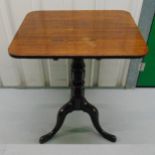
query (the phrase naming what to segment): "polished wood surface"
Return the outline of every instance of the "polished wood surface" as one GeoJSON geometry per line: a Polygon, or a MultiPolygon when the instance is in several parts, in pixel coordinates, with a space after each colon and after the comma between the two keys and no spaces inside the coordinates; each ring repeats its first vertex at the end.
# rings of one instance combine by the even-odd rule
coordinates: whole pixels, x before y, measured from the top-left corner
{"type": "Polygon", "coordinates": [[[25,18],[23,22],[15,36],[9,48],[9,55],[16,57],[93,57],[131,57],[135,57],[144,56],[147,51],[147,47],[145,42],[141,35],[139,30],[131,16],[128,12],[122,11],[112,11],[107,11],[35,11],[28,14],[25,18]]]}

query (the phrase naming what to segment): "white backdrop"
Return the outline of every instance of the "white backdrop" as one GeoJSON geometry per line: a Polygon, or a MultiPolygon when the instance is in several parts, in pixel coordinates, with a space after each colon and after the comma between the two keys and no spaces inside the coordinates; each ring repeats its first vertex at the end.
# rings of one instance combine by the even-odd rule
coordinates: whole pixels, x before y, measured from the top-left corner
{"type": "MultiPolygon", "coordinates": [[[[23,19],[28,12],[35,10],[79,10],[83,9],[86,10],[90,9],[93,10],[102,9],[100,10],[109,9],[113,9],[126,10],[130,12],[135,20],[136,24],[138,22],[142,6],[143,0],[0,0],[0,87],[40,87],[51,86],[55,87],[60,86],[68,86],[69,82],[69,77],[70,60],[61,60],[57,61],[49,60],[37,60],[15,59],[11,58],[8,54],[8,46],[13,37],[20,25],[23,19]]],[[[119,59],[115,60],[109,60],[103,60],[99,61],[95,60],[86,60],[86,86],[95,86],[118,87],[124,87],[126,81],[130,60],[119,59]]]]}

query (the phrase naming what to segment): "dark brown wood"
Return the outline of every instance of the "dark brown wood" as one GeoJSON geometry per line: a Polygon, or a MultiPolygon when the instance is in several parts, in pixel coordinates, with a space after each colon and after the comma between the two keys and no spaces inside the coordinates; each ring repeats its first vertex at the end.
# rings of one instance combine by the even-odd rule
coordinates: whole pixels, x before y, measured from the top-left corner
{"type": "Polygon", "coordinates": [[[99,122],[99,113],[96,107],[89,103],[86,99],[84,93],[85,74],[85,64],[83,59],[81,58],[75,58],[74,60],[73,58],[71,73],[71,98],[67,104],[63,105],[60,109],[57,116],[57,121],[55,126],[53,130],[41,137],[39,141],[41,144],[45,143],[54,137],[55,135],[59,130],[63,124],[65,119],[68,114],[72,112],[77,110],[81,110],[84,112],[88,113],[91,119],[94,126],[99,133],[106,139],[112,142],[116,142],[117,139],[115,135],[109,133],[102,129],[102,128],[99,122]]]}
{"type": "Polygon", "coordinates": [[[22,24],[15,36],[9,48],[9,54],[16,57],[29,57],[27,58],[36,57],[100,57],[136,57],[143,56],[147,53],[147,48],[146,44],[137,27],[134,21],[129,13],[125,11],[103,11],[98,11],[35,11],[28,14],[22,24]]]}

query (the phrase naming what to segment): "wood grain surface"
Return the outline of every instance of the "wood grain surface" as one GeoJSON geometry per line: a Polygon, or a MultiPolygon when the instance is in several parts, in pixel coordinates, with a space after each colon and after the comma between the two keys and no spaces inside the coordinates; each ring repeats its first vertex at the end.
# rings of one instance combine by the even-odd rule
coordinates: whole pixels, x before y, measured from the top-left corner
{"type": "Polygon", "coordinates": [[[25,18],[22,24],[16,34],[9,48],[9,55],[16,57],[48,57],[91,57],[89,58],[98,57],[139,57],[144,56],[147,52],[147,47],[145,42],[140,32],[133,19],[129,13],[125,11],[110,11],[95,10],[93,11],[34,11],[29,13],[25,18]]]}

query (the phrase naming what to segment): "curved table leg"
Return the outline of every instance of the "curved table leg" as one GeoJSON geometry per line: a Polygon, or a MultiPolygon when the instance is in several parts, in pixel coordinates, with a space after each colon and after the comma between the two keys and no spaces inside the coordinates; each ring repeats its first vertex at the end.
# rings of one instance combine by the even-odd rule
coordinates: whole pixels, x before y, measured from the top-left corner
{"type": "Polygon", "coordinates": [[[99,133],[106,139],[112,142],[116,142],[117,139],[116,136],[111,134],[107,132],[102,129],[99,123],[99,115],[98,111],[96,107],[90,104],[85,100],[85,104],[82,108],[83,111],[89,114],[90,117],[92,121],[94,126],[99,133]]]}
{"type": "Polygon", "coordinates": [[[41,144],[45,143],[51,139],[52,139],[55,134],[56,134],[63,124],[64,121],[67,114],[73,111],[73,107],[71,103],[72,102],[69,102],[66,104],[61,108],[60,109],[57,115],[57,121],[55,126],[53,130],[47,134],[41,137],[40,137],[39,141],[41,144]]]}

